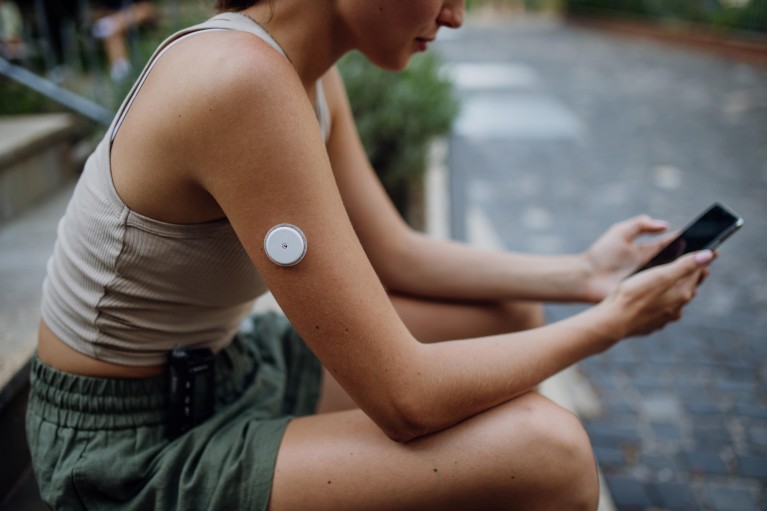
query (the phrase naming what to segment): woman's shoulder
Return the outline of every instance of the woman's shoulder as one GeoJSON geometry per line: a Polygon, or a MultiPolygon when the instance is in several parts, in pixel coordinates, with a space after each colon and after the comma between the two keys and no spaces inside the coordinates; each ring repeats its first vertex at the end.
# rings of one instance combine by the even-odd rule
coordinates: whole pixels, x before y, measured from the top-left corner
{"type": "Polygon", "coordinates": [[[265,41],[252,34],[240,31],[218,30],[188,38],[169,56],[169,66],[183,73],[187,87],[181,86],[182,91],[191,85],[208,89],[213,93],[220,96],[231,94],[250,94],[283,86],[285,81],[300,82],[293,68],[287,59],[265,41]]]}
{"type": "Polygon", "coordinates": [[[305,101],[305,95],[299,78],[289,61],[266,42],[251,34],[238,31],[220,30],[189,37],[173,47],[158,62],[147,81],[150,91],[145,100],[159,131],[173,133],[175,145],[184,140],[193,146],[203,142],[216,143],[220,137],[228,137],[233,131],[253,129],[253,123],[272,123],[277,104],[289,101],[305,101]]]}

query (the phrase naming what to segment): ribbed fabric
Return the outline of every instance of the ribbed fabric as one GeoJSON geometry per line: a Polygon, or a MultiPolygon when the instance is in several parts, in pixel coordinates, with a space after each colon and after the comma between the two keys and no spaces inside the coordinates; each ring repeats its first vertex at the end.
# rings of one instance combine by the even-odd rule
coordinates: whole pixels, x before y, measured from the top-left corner
{"type": "MultiPolygon", "coordinates": [[[[259,26],[246,17],[232,13],[223,13],[199,25],[181,31],[170,37],[158,48],[116,115],[115,121],[88,160],[65,214],[58,227],[58,238],[48,265],[48,275],[43,286],[42,315],[49,328],[63,341],[75,350],[104,361],[135,366],[164,364],[168,351],[176,346],[207,347],[217,351],[231,340],[256,297],[266,291],[266,287],[227,220],[186,225],[165,223],[133,212],[122,202],[112,183],[109,155],[112,139],[133,99],[162,52],[181,37],[205,30],[242,30],[258,36],[284,55],[278,44],[259,26]]],[[[319,124],[326,141],[330,130],[329,114],[322,86],[317,82],[317,111],[319,124]]]]}

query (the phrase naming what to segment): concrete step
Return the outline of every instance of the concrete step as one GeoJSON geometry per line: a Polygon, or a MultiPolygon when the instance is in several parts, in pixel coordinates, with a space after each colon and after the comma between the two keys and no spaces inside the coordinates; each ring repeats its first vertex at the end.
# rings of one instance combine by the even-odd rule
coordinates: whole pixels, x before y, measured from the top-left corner
{"type": "Polygon", "coordinates": [[[59,189],[79,172],[82,161],[83,148],[82,143],[87,128],[86,124],[69,114],[37,114],[16,116],[0,116],[0,227],[59,189]]]}

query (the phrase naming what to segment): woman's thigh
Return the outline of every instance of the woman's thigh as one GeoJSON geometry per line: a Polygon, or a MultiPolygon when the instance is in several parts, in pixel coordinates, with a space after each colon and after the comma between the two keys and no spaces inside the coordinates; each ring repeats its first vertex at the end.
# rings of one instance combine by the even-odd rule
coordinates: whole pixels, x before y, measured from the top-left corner
{"type": "Polygon", "coordinates": [[[528,394],[480,414],[441,432],[404,444],[393,442],[366,416],[358,410],[298,418],[289,423],[278,455],[270,507],[272,511],[313,509],[320,510],[380,510],[521,509],[530,510],[557,509],[595,509],[598,490],[597,476],[587,437],[575,416],[535,393],[528,394]]]}
{"type": "Polygon", "coordinates": [[[414,336],[421,342],[433,342],[483,336],[525,330],[541,326],[544,322],[543,306],[539,303],[527,301],[493,301],[483,302],[431,300],[390,293],[390,298],[396,310],[405,324],[414,336]]]}

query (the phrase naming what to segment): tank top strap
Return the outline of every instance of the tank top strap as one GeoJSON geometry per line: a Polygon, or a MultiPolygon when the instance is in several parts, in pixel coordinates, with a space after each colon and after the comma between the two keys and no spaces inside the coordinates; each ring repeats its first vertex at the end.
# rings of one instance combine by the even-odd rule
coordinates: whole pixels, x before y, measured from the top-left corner
{"type": "MultiPolygon", "coordinates": [[[[248,32],[260,38],[289,60],[287,55],[277,42],[263,27],[247,16],[233,12],[223,12],[202,23],[180,30],[163,41],[151,56],[142,72],[130,90],[117,112],[107,132],[111,144],[135,98],[152,69],[161,56],[175,44],[186,38],[204,31],[215,30],[234,30],[248,32]]],[[[327,103],[321,83],[319,80],[317,84],[316,112],[323,136],[326,141],[329,135],[330,127],[330,117],[327,103]]]]}

